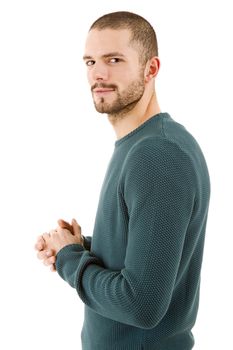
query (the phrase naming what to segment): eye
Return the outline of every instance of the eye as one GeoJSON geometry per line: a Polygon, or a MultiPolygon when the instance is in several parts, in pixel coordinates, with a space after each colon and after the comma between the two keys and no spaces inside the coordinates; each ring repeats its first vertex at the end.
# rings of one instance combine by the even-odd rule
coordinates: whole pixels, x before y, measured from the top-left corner
{"type": "Polygon", "coordinates": [[[89,60],[85,62],[87,66],[92,66],[95,62],[96,61],[90,60],[89,60]]]}
{"type": "Polygon", "coordinates": [[[108,61],[111,63],[117,63],[121,60],[118,58],[112,58],[108,61]]]}

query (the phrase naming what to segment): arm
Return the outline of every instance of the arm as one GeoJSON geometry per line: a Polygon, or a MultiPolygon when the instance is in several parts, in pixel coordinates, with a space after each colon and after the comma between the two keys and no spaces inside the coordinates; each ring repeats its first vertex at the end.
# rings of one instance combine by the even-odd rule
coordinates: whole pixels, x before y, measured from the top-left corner
{"type": "Polygon", "coordinates": [[[159,139],[157,144],[148,142],[144,145],[134,148],[127,160],[127,170],[122,172],[122,195],[128,208],[129,220],[128,241],[124,267],[121,271],[112,271],[105,268],[99,258],[77,245],[71,245],[64,248],[58,253],[56,263],[57,270],[61,277],[76,289],[83,302],[98,313],[108,318],[131,325],[143,328],[151,328],[158,324],[166,312],[169,305],[177,274],[187,227],[192,211],[195,193],[193,184],[190,180],[192,171],[190,159],[186,155],[179,147],[170,142],[159,139]]]}

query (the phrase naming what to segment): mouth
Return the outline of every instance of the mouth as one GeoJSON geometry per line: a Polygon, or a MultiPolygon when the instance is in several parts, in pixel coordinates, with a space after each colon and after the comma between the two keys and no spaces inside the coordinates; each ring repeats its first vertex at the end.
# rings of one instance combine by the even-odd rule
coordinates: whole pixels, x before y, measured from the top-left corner
{"type": "Polygon", "coordinates": [[[97,88],[93,90],[93,93],[97,95],[105,95],[110,93],[116,90],[112,88],[97,88]]]}

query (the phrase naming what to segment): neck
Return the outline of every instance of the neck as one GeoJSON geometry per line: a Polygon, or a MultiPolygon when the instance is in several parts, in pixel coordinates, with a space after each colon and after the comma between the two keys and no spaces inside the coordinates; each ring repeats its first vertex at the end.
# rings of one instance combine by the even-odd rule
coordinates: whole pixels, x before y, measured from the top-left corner
{"type": "Polygon", "coordinates": [[[113,127],[115,132],[118,139],[122,138],[145,122],[145,121],[149,119],[155,115],[161,112],[157,99],[155,91],[154,91],[148,96],[143,96],[136,106],[129,112],[123,115],[116,116],[118,115],[108,115],[108,118],[113,127]]]}

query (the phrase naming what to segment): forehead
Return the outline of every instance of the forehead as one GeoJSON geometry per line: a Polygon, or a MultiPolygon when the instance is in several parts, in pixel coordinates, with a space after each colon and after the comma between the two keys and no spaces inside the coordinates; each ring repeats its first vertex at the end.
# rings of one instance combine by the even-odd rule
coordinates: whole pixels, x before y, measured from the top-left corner
{"type": "Polygon", "coordinates": [[[118,30],[107,29],[101,30],[93,29],[88,33],[85,46],[85,55],[93,57],[100,57],[110,52],[118,52],[126,56],[138,56],[137,52],[130,43],[130,39],[131,35],[130,31],[126,29],[118,30]]]}

